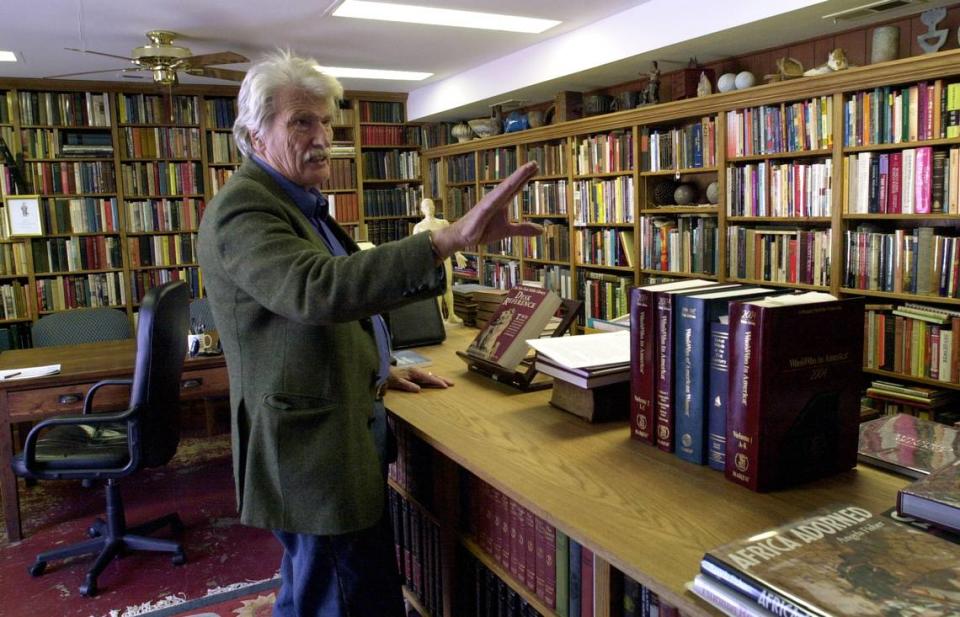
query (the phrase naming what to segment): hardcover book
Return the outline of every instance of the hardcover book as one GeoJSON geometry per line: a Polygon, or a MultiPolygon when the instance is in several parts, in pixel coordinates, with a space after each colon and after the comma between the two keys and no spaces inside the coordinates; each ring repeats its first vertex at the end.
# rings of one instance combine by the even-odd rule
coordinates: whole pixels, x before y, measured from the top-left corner
{"type": "Polygon", "coordinates": [[[756,491],[764,491],[827,476],[853,467],[856,463],[859,416],[859,384],[863,351],[863,298],[837,299],[827,293],[809,293],[732,303],[729,317],[730,337],[729,385],[725,474],[728,479],[756,491]]]}
{"type": "Polygon", "coordinates": [[[778,615],[829,617],[861,617],[867,615],[922,615],[932,617],[955,615],[960,604],[960,546],[933,535],[854,506],[843,506],[820,511],[809,517],[708,551],[701,562],[701,572],[778,615]]]}
{"type": "Polygon", "coordinates": [[[897,509],[900,514],[909,516],[960,532],[960,459],[935,471],[898,491],[897,509]]]}
{"type": "Polygon", "coordinates": [[[467,348],[467,354],[475,358],[496,364],[505,369],[512,370],[516,368],[527,354],[526,341],[531,338],[539,337],[561,304],[561,298],[550,290],[522,285],[518,285],[508,292],[488,322],[467,348]]]}
{"type": "Polygon", "coordinates": [[[709,467],[721,472],[725,469],[726,453],[726,416],[728,405],[729,344],[729,324],[726,316],[711,324],[710,337],[708,382],[707,459],[709,467]]]}
{"type": "Polygon", "coordinates": [[[652,444],[657,440],[654,431],[654,400],[657,375],[655,345],[655,305],[654,296],[657,292],[698,288],[716,284],[699,278],[634,288],[630,295],[630,334],[631,398],[630,408],[631,422],[631,437],[652,444]]]}
{"type": "Polygon", "coordinates": [[[898,414],[879,418],[860,424],[859,431],[858,460],[866,464],[890,470],[909,477],[921,478],[935,469],[948,465],[960,458],[960,430],[942,423],[926,420],[906,414],[898,414]]]}

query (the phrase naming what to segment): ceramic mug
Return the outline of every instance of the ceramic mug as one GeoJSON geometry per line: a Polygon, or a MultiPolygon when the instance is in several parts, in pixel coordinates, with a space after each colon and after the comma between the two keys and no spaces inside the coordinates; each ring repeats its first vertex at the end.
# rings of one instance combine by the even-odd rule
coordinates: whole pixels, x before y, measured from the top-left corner
{"type": "Polygon", "coordinates": [[[188,354],[192,357],[204,352],[212,351],[213,345],[213,338],[211,334],[207,333],[202,333],[198,334],[188,334],[188,354]]]}

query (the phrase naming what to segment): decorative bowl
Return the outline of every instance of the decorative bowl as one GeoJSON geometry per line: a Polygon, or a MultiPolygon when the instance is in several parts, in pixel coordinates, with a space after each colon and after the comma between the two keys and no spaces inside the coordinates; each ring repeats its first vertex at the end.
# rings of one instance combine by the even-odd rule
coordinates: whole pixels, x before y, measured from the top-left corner
{"type": "Polygon", "coordinates": [[[490,118],[469,120],[468,123],[470,127],[477,136],[481,138],[499,134],[501,131],[500,123],[496,119],[490,118]]]}

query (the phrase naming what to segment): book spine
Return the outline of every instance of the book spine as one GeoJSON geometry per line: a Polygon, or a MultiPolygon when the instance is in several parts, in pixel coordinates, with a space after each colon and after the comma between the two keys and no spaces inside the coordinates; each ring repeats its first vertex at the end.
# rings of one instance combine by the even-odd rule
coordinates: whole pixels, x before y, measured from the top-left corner
{"type": "Polygon", "coordinates": [[[713,469],[724,472],[726,457],[726,417],[728,405],[729,377],[729,325],[715,321],[711,325],[710,352],[710,361],[708,379],[708,414],[707,463],[713,469]]]}
{"type": "Polygon", "coordinates": [[[674,448],[673,439],[674,422],[673,391],[673,296],[668,293],[656,294],[655,315],[656,356],[655,397],[655,424],[656,444],[661,450],[672,452],[674,448]]]}
{"type": "Polygon", "coordinates": [[[705,321],[708,310],[705,302],[694,298],[678,297],[677,302],[674,357],[675,385],[674,399],[675,403],[675,452],[681,459],[700,465],[705,463],[705,437],[706,429],[704,403],[705,384],[704,369],[704,348],[707,326],[705,321]]]}
{"type": "Polygon", "coordinates": [[[759,421],[758,416],[760,408],[760,359],[757,355],[761,347],[760,311],[752,305],[738,302],[732,303],[729,318],[729,391],[726,436],[726,458],[725,475],[730,480],[754,490],[758,488],[757,465],[759,455],[759,421]]]}
{"type": "Polygon", "coordinates": [[[717,608],[726,615],[733,617],[771,617],[772,613],[761,607],[743,595],[702,574],[698,574],[690,586],[691,591],[713,606],[717,608]]]}
{"type": "Polygon", "coordinates": [[[634,288],[630,298],[631,328],[631,400],[630,404],[631,438],[652,444],[656,443],[653,430],[654,423],[655,351],[653,334],[655,321],[650,291],[634,288]]]}
{"type": "Polygon", "coordinates": [[[706,555],[701,562],[701,572],[715,581],[731,589],[744,595],[761,607],[780,617],[831,617],[819,612],[813,612],[763,585],[754,579],[739,572],[733,571],[724,564],[711,560],[710,555],[706,555]]]}

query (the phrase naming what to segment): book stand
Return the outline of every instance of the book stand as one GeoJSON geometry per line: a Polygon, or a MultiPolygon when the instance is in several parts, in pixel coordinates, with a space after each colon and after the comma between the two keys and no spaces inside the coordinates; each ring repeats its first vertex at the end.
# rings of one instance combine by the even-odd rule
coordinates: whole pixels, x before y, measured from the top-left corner
{"type": "MultiPolygon", "coordinates": [[[[485,360],[474,357],[459,349],[456,353],[467,365],[470,370],[486,376],[496,381],[516,388],[522,391],[531,391],[544,389],[552,387],[553,382],[550,378],[535,379],[539,375],[532,358],[525,358],[516,369],[511,370],[485,360]]],[[[581,308],[582,302],[578,300],[568,299],[563,299],[559,310],[562,319],[550,336],[554,337],[563,336],[570,328],[581,308]]]]}

